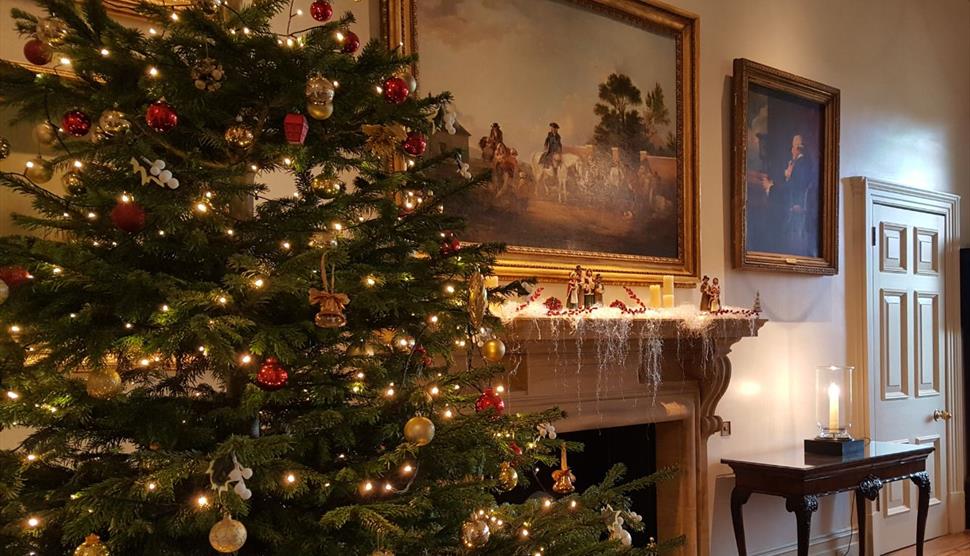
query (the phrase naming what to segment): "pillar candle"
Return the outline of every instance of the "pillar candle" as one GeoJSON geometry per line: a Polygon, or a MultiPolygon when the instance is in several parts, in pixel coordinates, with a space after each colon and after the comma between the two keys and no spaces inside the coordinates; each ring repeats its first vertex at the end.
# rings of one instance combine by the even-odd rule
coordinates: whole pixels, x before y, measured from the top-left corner
{"type": "Polygon", "coordinates": [[[663,295],[669,295],[673,296],[674,292],[674,277],[671,275],[665,275],[662,277],[663,283],[663,295]]]}
{"type": "Polygon", "coordinates": [[[829,408],[829,422],[828,427],[832,432],[836,432],[840,429],[839,422],[839,407],[840,389],[838,385],[833,382],[828,386],[829,408]]]}
{"type": "Polygon", "coordinates": [[[663,308],[674,308],[674,295],[670,294],[664,294],[663,297],[663,308]]]}
{"type": "Polygon", "coordinates": [[[654,284],[649,286],[649,307],[656,309],[662,308],[661,293],[661,285],[654,284]]]}

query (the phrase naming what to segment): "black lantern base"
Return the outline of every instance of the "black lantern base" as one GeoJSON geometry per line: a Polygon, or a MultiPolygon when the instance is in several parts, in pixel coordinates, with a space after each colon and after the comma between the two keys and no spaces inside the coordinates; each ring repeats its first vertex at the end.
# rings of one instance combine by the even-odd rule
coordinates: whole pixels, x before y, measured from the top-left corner
{"type": "Polygon", "coordinates": [[[820,438],[804,439],[804,448],[805,452],[814,454],[841,457],[858,457],[864,455],[865,441],[846,438],[838,439],[820,438]]]}

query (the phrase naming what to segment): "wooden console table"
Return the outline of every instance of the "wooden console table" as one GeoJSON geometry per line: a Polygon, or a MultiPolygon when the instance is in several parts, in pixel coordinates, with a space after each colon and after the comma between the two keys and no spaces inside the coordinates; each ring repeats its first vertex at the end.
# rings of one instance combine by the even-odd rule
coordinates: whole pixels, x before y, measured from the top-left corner
{"type": "Polygon", "coordinates": [[[919,489],[916,540],[916,556],[922,556],[930,493],[930,480],[926,470],[926,458],[933,450],[933,446],[878,442],[869,442],[862,456],[847,458],[806,454],[802,448],[756,456],[746,460],[725,458],[721,462],[730,466],[735,473],[736,483],[731,496],[732,517],[739,556],[746,556],[742,508],[753,492],[786,498],[786,509],[797,516],[798,556],[808,556],[812,515],[818,508],[818,496],[854,490],[859,526],[859,554],[866,555],[866,538],[865,499],[875,500],[884,483],[899,480],[912,480],[919,489]]]}

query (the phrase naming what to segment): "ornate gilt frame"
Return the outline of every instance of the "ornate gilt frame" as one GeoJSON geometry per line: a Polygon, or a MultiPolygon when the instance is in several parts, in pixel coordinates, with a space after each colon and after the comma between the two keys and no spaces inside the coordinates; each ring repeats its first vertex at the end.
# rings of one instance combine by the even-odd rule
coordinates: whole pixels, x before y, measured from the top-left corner
{"type": "MultiPolygon", "coordinates": [[[[601,273],[609,283],[637,285],[659,281],[662,274],[673,275],[680,285],[693,285],[699,276],[698,173],[698,86],[699,18],[695,15],[652,0],[566,0],[588,9],[591,13],[613,18],[642,28],[647,31],[670,36],[676,40],[677,95],[678,175],[681,212],[678,222],[679,255],[675,258],[669,258],[531,247],[511,246],[498,260],[494,270],[499,276],[508,278],[534,276],[547,281],[563,281],[577,263],[601,273]]],[[[418,25],[415,8],[416,0],[381,0],[381,35],[386,44],[407,54],[418,53],[418,25]]],[[[415,75],[419,76],[419,68],[414,68],[415,75]]]]}
{"type": "Polygon", "coordinates": [[[735,59],[733,80],[732,169],[733,209],[732,214],[734,253],[734,266],[743,270],[758,270],[825,275],[838,274],[838,198],[840,93],[838,89],[745,59],[735,59]],[[746,209],[747,205],[746,163],[748,141],[746,119],[748,108],[748,92],[752,84],[795,96],[819,104],[822,108],[823,133],[820,154],[822,165],[820,176],[822,199],[820,207],[820,257],[811,257],[749,251],[745,248],[747,241],[746,209]]]}

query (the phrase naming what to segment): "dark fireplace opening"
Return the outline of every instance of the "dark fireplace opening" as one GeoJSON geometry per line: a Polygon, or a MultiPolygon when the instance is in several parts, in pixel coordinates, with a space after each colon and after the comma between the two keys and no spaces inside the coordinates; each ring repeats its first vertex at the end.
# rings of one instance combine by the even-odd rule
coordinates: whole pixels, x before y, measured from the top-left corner
{"type": "MultiPolygon", "coordinates": [[[[610,468],[619,463],[626,465],[625,481],[648,475],[656,471],[656,432],[654,423],[628,426],[559,433],[558,438],[584,444],[584,451],[579,453],[573,452],[568,453],[568,463],[577,479],[574,483],[578,492],[599,483],[610,468]]],[[[654,486],[631,494],[632,510],[641,515],[645,526],[642,532],[632,531],[634,546],[645,546],[651,537],[657,539],[657,494],[654,486]]],[[[540,466],[530,479],[533,484],[526,488],[520,487],[500,497],[499,502],[520,503],[533,496],[553,493],[551,473],[557,467],[540,466]],[[534,484],[537,478],[541,486],[534,484]]]]}

